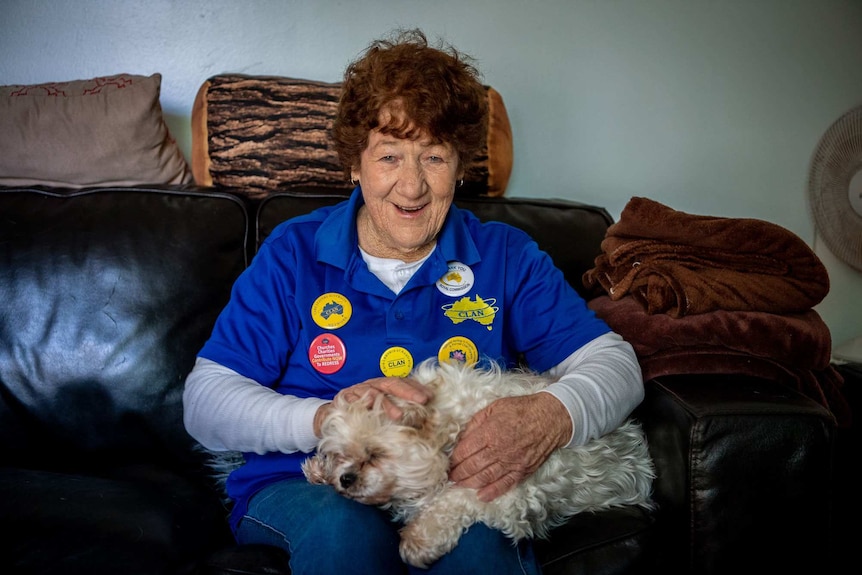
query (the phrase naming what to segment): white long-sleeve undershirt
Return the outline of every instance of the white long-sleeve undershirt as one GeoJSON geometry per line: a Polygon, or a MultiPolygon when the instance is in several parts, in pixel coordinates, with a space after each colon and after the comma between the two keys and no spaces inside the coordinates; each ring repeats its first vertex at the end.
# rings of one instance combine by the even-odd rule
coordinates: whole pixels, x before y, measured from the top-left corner
{"type": "MultiPolygon", "coordinates": [[[[328,400],[283,395],[211,360],[199,358],[186,381],[183,398],[184,406],[184,421],[187,431],[204,446],[214,451],[231,450],[260,453],[276,451],[287,453],[298,451],[311,452],[319,441],[313,432],[313,421],[316,410],[328,400]]],[[[608,333],[586,344],[548,372],[550,376],[560,378],[543,391],[553,394],[564,404],[572,420],[573,433],[570,445],[582,444],[617,427],[643,399],[643,388],[640,369],[631,346],[615,333],[608,333]]]]}
{"type": "Polygon", "coordinates": [[[559,364],[546,372],[550,377],[559,379],[543,391],[552,394],[564,404],[572,420],[573,433],[569,445],[581,445],[618,427],[643,399],[644,392],[641,368],[631,345],[616,333],[610,332],[595,339],[574,352],[559,364]]]}

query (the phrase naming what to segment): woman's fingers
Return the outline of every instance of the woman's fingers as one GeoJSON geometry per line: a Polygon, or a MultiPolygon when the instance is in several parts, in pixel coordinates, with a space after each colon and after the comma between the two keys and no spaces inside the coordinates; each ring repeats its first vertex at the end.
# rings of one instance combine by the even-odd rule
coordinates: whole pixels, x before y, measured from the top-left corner
{"type": "Polygon", "coordinates": [[[393,377],[381,377],[370,379],[341,390],[337,395],[341,398],[350,403],[358,401],[363,401],[366,407],[371,408],[378,396],[382,395],[382,406],[388,417],[394,420],[399,420],[403,415],[403,411],[392,398],[423,404],[427,403],[433,395],[430,390],[412,379],[393,377]]]}

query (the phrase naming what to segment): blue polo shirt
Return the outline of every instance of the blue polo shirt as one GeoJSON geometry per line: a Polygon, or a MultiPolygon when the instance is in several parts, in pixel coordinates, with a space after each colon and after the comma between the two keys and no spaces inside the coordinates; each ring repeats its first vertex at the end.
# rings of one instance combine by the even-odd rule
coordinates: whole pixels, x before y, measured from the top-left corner
{"type": "MultiPolygon", "coordinates": [[[[356,214],[363,201],[358,187],[349,200],[281,223],[264,242],[248,269],[236,280],[230,301],[221,313],[208,340],[199,354],[286,395],[332,399],[339,390],[373,377],[407,374],[412,366],[431,356],[446,360],[477,361],[492,359],[513,367],[521,353],[530,367],[540,372],[555,366],[584,344],[609,331],[608,326],[594,315],[545,253],[524,231],[500,222],[482,223],[475,215],[452,205],[434,250],[398,295],[394,293],[368,270],[357,245],[356,214]]],[[[244,515],[248,498],[265,485],[286,477],[301,476],[300,464],[309,454],[299,453],[246,454],[246,464],[231,474],[226,488],[235,503],[231,519],[234,525],[244,515]]]]}

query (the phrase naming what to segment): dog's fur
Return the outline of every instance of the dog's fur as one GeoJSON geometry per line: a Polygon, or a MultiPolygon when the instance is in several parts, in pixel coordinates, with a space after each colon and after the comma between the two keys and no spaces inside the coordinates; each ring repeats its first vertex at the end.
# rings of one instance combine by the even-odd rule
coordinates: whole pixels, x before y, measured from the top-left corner
{"type": "Polygon", "coordinates": [[[334,408],[321,425],[322,439],[315,455],[304,462],[302,470],[310,483],[331,485],[341,494],[357,501],[391,510],[395,519],[403,521],[400,549],[402,559],[413,566],[425,567],[455,547],[462,533],[474,522],[482,522],[514,539],[543,537],[574,514],[630,505],[652,508],[650,493],[655,469],[648,453],[646,440],[638,423],[630,419],[618,429],[583,446],[558,449],[536,472],[505,494],[488,503],[479,500],[475,490],[455,487],[448,479],[449,457],[460,432],[473,415],[499,397],[532,394],[547,386],[550,380],[525,371],[503,371],[496,364],[484,369],[427,360],[416,366],[410,377],[431,388],[435,396],[427,405],[399,402],[405,416],[398,422],[388,419],[378,398],[370,408],[362,400],[352,403],[336,398],[334,408]]]}

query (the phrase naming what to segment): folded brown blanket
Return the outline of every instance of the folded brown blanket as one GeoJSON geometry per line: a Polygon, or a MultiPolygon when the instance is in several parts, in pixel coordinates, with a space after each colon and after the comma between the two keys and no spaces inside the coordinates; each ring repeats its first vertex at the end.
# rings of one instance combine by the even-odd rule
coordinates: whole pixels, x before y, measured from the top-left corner
{"type": "Polygon", "coordinates": [[[594,267],[584,274],[583,281],[586,288],[596,294],[607,293],[614,301],[631,294],[651,314],[665,313],[676,318],[718,310],[737,311],[761,311],[779,314],[803,311],[819,304],[829,291],[829,279],[825,266],[801,238],[781,226],[760,220],[693,215],[678,211],[646,198],[634,197],[626,205],[619,220],[608,228],[594,267]]]}
{"type": "Polygon", "coordinates": [[[828,328],[816,311],[808,310],[794,314],[773,314],[765,312],[717,311],[675,319],[665,314],[651,315],[631,296],[614,301],[608,296],[600,296],[587,303],[611,328],[632,344],[638,357],[645,380],[664,375],[685,374],[743,374],[766,378],[791,386],[830,410],[840,426],[850,426],[850,408],[841,390],[844,378],[830,365],[831,336],[828,328]]]}
{"type": "Polygon", "coordinates": [[[588,302],[589,307],[613,329],[633,345],[639,357],[649,357],[667,350],[711,348],[737,352],[770,359],[801,369],[824,369],[829,365],[831,356],[831,333],[818,313],[811,309],[793,314],[776,314],[754,311],[717,311],[678,318],[673,318],[665,314],[649,315],[633,297],[627,297],[615,301],[608,296],[601,296],[588,302]]]}

